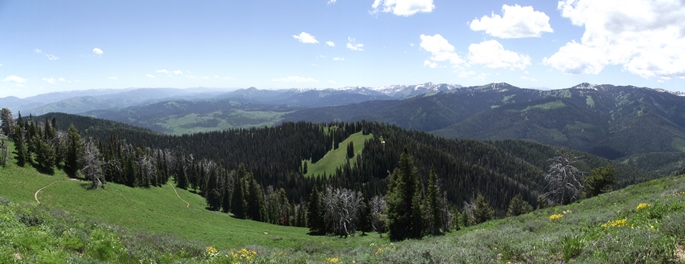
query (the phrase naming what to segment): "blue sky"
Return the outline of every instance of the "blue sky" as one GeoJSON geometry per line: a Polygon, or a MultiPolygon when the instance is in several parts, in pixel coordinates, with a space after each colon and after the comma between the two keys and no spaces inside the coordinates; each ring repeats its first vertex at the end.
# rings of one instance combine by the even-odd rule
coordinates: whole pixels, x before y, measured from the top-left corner
{"type": "Polygon", "coordinates": [[[0,0],[0,97],[13,96],[24,97],[47,92],[92,89],[142,87],[168,87],[181,88],[204,87],[229,88],[333,88],[349,86],[380,86],[396,84],[416,84],[426,82],[477,85],[494,82],[506,82],[521,87],[567,88],[582,82],[621,84],[685,91],[685,23],[685,4],[677,0],[593,0],[531,1],[380,0],[206,1],[173,0],[155,1],[60,1],[0,0]]]}

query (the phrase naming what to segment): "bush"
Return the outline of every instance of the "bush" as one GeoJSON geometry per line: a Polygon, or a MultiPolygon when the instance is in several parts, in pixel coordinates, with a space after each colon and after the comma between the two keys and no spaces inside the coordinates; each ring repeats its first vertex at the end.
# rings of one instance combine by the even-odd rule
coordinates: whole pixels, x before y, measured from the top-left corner
{"type": "Polygon", "coordinates": [[[680,244],[685,243],[685,212],[681,212],[667,217],[663,220],[663,224],[662,229],[665,234],[673,236],[677,239],[680,244]]]}

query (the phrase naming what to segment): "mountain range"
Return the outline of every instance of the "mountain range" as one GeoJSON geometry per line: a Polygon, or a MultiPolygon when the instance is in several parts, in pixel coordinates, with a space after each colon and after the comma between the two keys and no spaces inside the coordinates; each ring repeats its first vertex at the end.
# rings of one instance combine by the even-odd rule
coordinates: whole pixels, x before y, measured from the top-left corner
{"type": "Polygon", "coordinates": [[[524,139],[546,144],[568,147],[643,168],[648,167],[662,175],[670,174],[684,166],[685,144],[685,94],[657,89],[629,86],[580,84],[569,88],[552,90],[524,89],[505,83],[495,83],[479,86],[464,87],[457,85],[425,83],[416,85],[396,85],[380,87],[348,87],[337,89],[299,89],[265,90],[252,87],[228,92],[217,90],[151,89],[105,90],[36,96],[24,99],[12,98],[0,98],[0,105],[31,107],[21,113],[67,112],[108,119],[143,127],[164,133],[180,134],[239,128],[271,126],[288,121],[330,122],[335,121],[351,122],[369,120],[396,125],[404,128],[428,132],[441,137],[485,140],[524,139]]]}

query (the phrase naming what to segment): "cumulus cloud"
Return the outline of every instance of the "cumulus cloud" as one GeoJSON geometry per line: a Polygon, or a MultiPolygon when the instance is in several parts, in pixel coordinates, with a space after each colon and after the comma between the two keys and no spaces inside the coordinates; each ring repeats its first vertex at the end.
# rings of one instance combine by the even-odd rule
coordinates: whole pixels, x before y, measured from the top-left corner
{"type": "Polygon", "coordinates": [[[99,48],[95,48],[91,51],[97,56],[99,56],[103,55],[103,50],[99,48]]]}
{"type": "Polygon", "coordinates": [[[470,22],[470,28],[474,31],[483,31],[492,36],[502,38],[515,38],[540,37],[543,32],[554,32],[549,23],[549,17],[543,12],[534,10],[532,6],[526,6],[522,7],[518,5],[510,6],[505,4],[502,8],[502,16],[492,13],[491,16],[484,16],[480,19],[475,19],[470,22]]]}
{"type": "Polygon", "coordinates": [[[335,4],[337,0],[330,0],[326,3],[329,4],[335,4]]]}
{"type": "Polygon", "coordinates": [[[59,81],[64,82],[67,80],[65,78],[61,77],[57,79],[59,81]]]}
{"type": "Polygon", "coordinates": [[[297,39],[299,42],[303,43],[314,44],[319,43],[315,38],[315,37],[306,32],[302,32],[298,35],[293,35],[293,38],[297,39]]]}
{"type": "Polygon", "coordinates": [[[180,70],[175,70],[174,69],[173,74],[177,75],[181,75],[184,73],[180,70]]]}
{"type": "Polygon", "coordinates": [[[151,78],[155,78],[155,76],[151,74],[146,74],[147,77],[151,78]]]}
{"type": "Polygon", "coordinates": [[[515,52],[504,49],[503,45],[494,39],[476,44],[471,44],[469,47],[469,53],[468,55],[469,63],[481,65],[488,68],[504,68],[513,69],[524,69],[531,64],[531,58],[527,55],[522,55],[515,52]]]}
{"type": "Polygon", "coordinates": [[[336,61],[343,61],[346,59],[339,57],[334,57],[333,60],[336,61]]]}
{"type": "Polygon", "coordinates": [[[42,80],[47,82],[51,84],[55,84],[57,80],[51,77],[49,78],[42,78],[42,80]]]}
{"type": "Polygon", "coordinates": [[[356,51],[363,51],[363,49],[364,45],[360,43],[356,43],[356,39],[354,38],[348,37],[348,42],[346,46],[349,49],[356,51]]]}
{"type": "Polygon", "coordinates": [[[572,41],[565,44],[554,54],[543,59],[543,63],[563,72],[573,74],[598,74],[607,66],[613,65],[620,66],[626,71],[645,78],[657,78],[664,80],[675,77],[685,78],[685,25],[681,22],[685,14],[685,2],[677,1],[629,0],[625,1],[613,0],[562,0],[557,3],[562,16],[570,20],[572,24],[584,28],[584,32],[580,41],[572,41]]]}
{"type": "Polygon", "coordinates": [[[279,82],[298,83],[311,83],[318,82],[314,79],[309,77],[291,76],[287,76],[289,77],[273,79],[272,81],[275,82],[279,82]]]}
{"type": "Polygon", "coordinates": [[[432,36],[422,34],[420,37],[421,40],[420,47],[427,52],[431,53],[431,57],[427,60],[424,61],[424,66],[432,68],[438,67],[438,62],[447,62],[453,66],[451,67],[457,67],[466,62],[455,52],[455,48],[443,37],[439,33],[432,36]]]}
{"type": "Polygon", "coordinates": [[[435,7],[432,0],[374,0],[371,13],[376,14],[379,12],[392,13],[399,16],[410,16],[420,12],[428,13],[432,12],[435,7]]]}
{"type": "Polygon", "coordinates": [[[11,82],[15,83],[16,86],[21,87],[29,80],[15,75],[9,75],[11,76],[7,76],[2,80],[6,82],[11,82]]]}
{"type": "Polygon", "coordinates": [[[165,69],[161,69],[156,71],[158,73],[163,73],[167,74],[171,73],[171,72],[165,69]]]}
{"type": "Polygon", "coordinates": [[[51,54],[43,53],[44,52],[40,49],[34,49],[34,52],[38,54],[42,54],[48,58],[48,59],[52,61],[53,60],[59,60],[59,57],[56,56],[51,54]]]}
{"type": "Polygon", "coordinates": [[[327,41],[326,44],[327,45],[331,47],[334,47],[335,46],[334,42],[330,41],[327,41]]]}
{"type": "Polygon", "coordinates": [[[111,80],[118,80],[118,77],[114,76],[112,76],[107,79],[111,80]]]}

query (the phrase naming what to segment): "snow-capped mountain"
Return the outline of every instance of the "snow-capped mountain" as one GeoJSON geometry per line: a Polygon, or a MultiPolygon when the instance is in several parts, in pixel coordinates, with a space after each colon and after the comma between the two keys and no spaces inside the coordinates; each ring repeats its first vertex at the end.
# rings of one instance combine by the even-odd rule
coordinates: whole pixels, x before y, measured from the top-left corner
{"type": "Polygon", "coordinates": [[[340,90],[344,90],[351,91],[362,94],[369,94],[378,93],[389,96],[395,98],[400,98],[413,96],[422,94],[439,92],[457,89],[462,87],[461,85],[447,84],[435,84],[431,82],[428,82],[423,84],[409,85],[392,85],[376,87],[348,87],[340,88],[340,90]]]}

